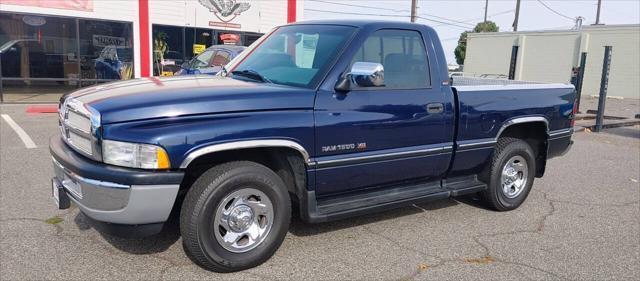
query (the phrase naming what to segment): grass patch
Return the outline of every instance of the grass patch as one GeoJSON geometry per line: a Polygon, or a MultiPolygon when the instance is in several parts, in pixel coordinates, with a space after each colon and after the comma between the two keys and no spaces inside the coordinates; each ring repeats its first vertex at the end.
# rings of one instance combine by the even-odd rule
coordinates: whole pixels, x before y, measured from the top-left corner
{"type": "Polygon", "coordinates": [[[45,220],[45,223],[55,225],[62,222],[64,220],[61,218],[56,216],[45,220]]]}
{"type": "Polygon", "coordinates": [[[427,270],[430,266],[428,264],[424,263],[420,263],[419,265],[418,263],[418,270],[421,272],[423,272],[427,270]]]}

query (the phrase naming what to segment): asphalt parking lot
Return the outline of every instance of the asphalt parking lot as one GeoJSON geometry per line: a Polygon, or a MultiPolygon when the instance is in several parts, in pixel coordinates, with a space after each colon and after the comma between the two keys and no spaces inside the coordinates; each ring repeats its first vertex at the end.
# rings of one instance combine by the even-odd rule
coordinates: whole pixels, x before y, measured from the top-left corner
{"type": "Polygon", "coordinates": [[[25,114],[26,105],[0,105],[0,112],[16,122],[35,143],[35,148],[28,148],[4,117],[0,119],[0,280],[40,280],[49,279],[82,280],[104,279],[115,280],[136,279],[155,280],[244,279],[277,280],[520,280],[604,280],[640,280],[640,126],[606,130],[601,134],[582,132],[574,134],[575,145],[566,156],[549,161],[545,178],[536,180],[530,196],[522,207],[512,212],[501,213],[484,209],[472,198],[438,201],[347,220],[311,226],[295,219],[283,244],[272,259],[261,266],[243,272],[223,275],[205,271],[193,264],[184,253],[177,228],[171,228],[157,236],[145,239],[122,239],[102,234],[93,229],[77,208],[61,211],[56,209],[50,196],[51,160],[48,150],[48,138],[58,133],[56,114],[25,114]]]}

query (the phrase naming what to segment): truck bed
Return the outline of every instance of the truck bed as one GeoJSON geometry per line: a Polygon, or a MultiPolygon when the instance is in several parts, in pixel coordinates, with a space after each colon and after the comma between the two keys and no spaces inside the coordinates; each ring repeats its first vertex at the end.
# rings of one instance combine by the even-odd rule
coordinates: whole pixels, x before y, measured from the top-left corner
{"type": "Polygon", "coordinates": [[[546,120],[549,132],[550,131],[570,128],[570,120],[575,97],[574,85],[557,83],[551,84],[512,80],[500,79],[470,78],[453,79],[453,89],[457,96],[459,117],[457,140],[462,141],[495,137],[503,124],[514,117],[542,117],[546,120]]]}
{"type": "Polygon", "coordinates": [[[528,81],[516,80],[512,80],[496,78],[485,78],[473,76],[452,76],[452,86],[468,86],[491,85],[539,85],[544,83],[528,81]]]}
{"type": "MultiPolygon", "coordinates": [[[[556,135],[570,132],[572,115],[575,98],[575,90],[572,84],[549,84],[515,80],[460,77],[453,77],[453,89],[456,96],[458,119],[456,131],[456,144],[458,148],[454,162],[451,169],[452,175],[465,174],[470,170],[477,171],[489,158],[500,133],[512,120],[525,118],[538,121],[545,128],[548,135],[556,135]]],[[[566,144],[549,144],[560,148],[566,144]]]]}

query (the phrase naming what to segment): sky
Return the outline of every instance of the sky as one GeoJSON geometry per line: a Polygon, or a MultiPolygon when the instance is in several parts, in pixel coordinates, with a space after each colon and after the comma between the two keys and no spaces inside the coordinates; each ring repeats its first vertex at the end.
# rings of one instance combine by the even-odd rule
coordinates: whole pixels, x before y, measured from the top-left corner
{"type": "MultiPolygon", "coordinates": [[[[485,0],[418,0],[418,23],[426,24],[434,28],[438,33],[443,45],[448,63],[455,63],[454,50],[461,32],[472,29],[476,23],[483,21],[485,5],[485,0]]],[[[521,0],[520,17],[518,27],[518,31],[571,29],[575,26],[574,18],[581,16],[585,18],[583,25],[594,24],[596,19],[597,0],[521,0]]],[[[376,19],[406,21],[410,21],[411,0],[304,0],[304,20],[333,19],[376,19]]],[[[602,0],[600,23],[609,24],[640,24],[640,0],[602,0]]],[[[496,22],[501,31],[512,31],[512,25],[515,14],[516,0],[488,0],[488,20],[496,22]]]]}

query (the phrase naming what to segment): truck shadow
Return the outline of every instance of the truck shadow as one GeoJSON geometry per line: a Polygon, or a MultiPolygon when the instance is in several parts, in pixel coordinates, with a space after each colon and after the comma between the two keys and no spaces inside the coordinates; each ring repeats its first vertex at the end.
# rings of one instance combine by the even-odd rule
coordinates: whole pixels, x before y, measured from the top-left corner
{"type": "Polygon", "coordinates": [[[360,226],[384,221],[436,210],[451,207],[459,204],[458,201],[449,199],[416,204],[409,206],[365,215],[352,218],[317,224],[310,224],[305,222],[300,219],[298,211],[294,210],[294,215],[290,224],[289,233],[295,236],[311,236],[360,226]]]}
{"type": "MultiPolygon", "coordinates": [[[[452,207],[460,204],[460,203],[483,208],[474,197],[459,197],[461,198],[447,199],[417,204],[414,205],[347,219],[324,223],[316,224],[310,224],[301,220],[298,214],[298,210],[294,210],[290,226],[289,233],[295,236],[311,236],[365,225],[422,213],[452,207]]],[[[139,255],[144,255],[165,252],[180,239],[179,216],[179,208],[173,212],[160,233],[152,236],[141,238],[125,238],[114,236],[98,231],[102,239],[117,249],[130,254],[139,255]]],[[[78,213],[74,220],[80,230],[87,230],[94,228],[91,220],[81,213],[78,213]]]]}
{"type": "Polygon", "coordinates": [[[137,238],[129,238],[114,236],[100,231],[98,227],[95,226],[93,221],[80,212],[79,212],[73,220],[80,230],[87,230],[94,228],[104,241],[105,241],[117,249],[130,254],[139,255],[144,255],[165,252],[180,239],[179,219],[179,212],[172,212],[168,221],[165,223],[161,232],[152,236],[137,238]]]}

